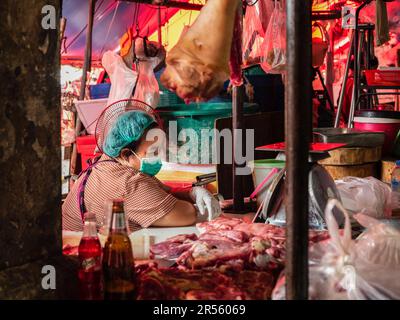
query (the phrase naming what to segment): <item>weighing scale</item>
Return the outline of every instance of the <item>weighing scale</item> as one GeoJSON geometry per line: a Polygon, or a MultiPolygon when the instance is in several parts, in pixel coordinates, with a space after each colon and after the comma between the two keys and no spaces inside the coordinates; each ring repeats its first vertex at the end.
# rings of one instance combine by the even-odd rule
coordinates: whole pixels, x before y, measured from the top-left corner
{"type": "MultiPolygon", "coordinates": [[[[324,211],[327,203],[330,198],[337,198],[340,202],[340,195],[337,189],[334,181],[325,168],[318,164],[318,161],[329,157],[329,151],[346,146],[346,143],[310,143],[309,154],[309,163],[310,167],[309,176],[309,228],[319,230],[326,229],[324,211]]],[[[284,203],[284,187],[286,176],[285,169],[281,169],[273,179],[268,187],[266,197],[263,202],[261,211],[255,218],[254,222],[263,222],[281,226],[286,225],[286,215],[284,203]]],[[[275,151],[280,152],[276,159],[285,160],[285,143],[281,142],[255,148],[256,150],[265,151],[275,151]]],[[[344,221],[343,215],[336,209],[333,213],[340,226],[344,221]]]]}

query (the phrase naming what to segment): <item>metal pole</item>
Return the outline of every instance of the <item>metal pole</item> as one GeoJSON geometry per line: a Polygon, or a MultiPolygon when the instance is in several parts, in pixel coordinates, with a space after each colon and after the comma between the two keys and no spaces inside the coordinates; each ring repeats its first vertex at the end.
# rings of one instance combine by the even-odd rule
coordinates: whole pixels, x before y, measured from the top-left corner
{"type": "Polygon", "coordinates": [[[165,7],[176,8],[186,10],[200,11],[203,6],[204,5],[177,1],[170,1],[166,0],[162,1],[158,0],[122,0],[128,2],[141,3],[148,4],[157,5],[165,7]]]}
{"type": "Polygon", "coordinates": [[[334,97],[333,91],[334,75],[334,43],[335,39],[333,30],[331,28],[329,31],[329,47],[326,58],[326,76],[325,83],[326,89],[329,95],[329,99],[332,109],[333,113],[334,111],[334,105],[333,101],[334,97]]]}
{"type": "Polygon", "coordinates": [[[356,102],[358,101],[360,92],[359,91],[359,81],[360,79],[359,74],[359,70],[361,70],[361,64],[362,42],[362,38],[360,38],[358,30],[356,30],[356,35],[355,40],[357,37],[357,42],[354,43],[355,48],[357,48],[356,52],[354,55],[354,81],[353,94],[351,104],[349,117],[348,122],[348,128],[352,128],[353,126],[353,121],[356,108],[356,102]],[[357,78],[356,75],[356,70],[358,70],[357,73],[357,78]]]}
{"type": "Polygon", "coordinates": [[[162,27],[161,22],[162,24],[161,13],[161,7],[158,7],[158,41],[159,45],[162,45],[162,27]]]}
{"type": "MultiPolygon", "coordinates": [[[[237,164],[236,159],[236,146],[240,144],[243,146],[243,134],[240,140],[238,136],[239,131],[243,129],[243,107],[244,89],[243,85],[241,86],[234,86],[232,96],[233,99],[232,104],[232,117],[233,139],[233,145],[232,152],[233,150],[232,176],[233,184],[232,182],[233,202],[233,210],[236,212],[240,212],[244,210],[244,203],[243,182],[242,175],[237,175],[236,169],[241,166],[237,164]]],[[[243,153],[243,147],[242,150],[243,153]]]]}
{"type": "MultiPolygon", "coordinates": [[[[233,145],[232,149],[233,153],[232,170],[232,181],[233,203],[233,210],[236,212],[240,212],[244,211],[244,200],[243,183],[243,179],[242,175],[238,175],[236,171],[238,167],[246,165],[241,165],[237,164],[236,157],[236,145],[243,145],[243,134],[240,135],[241,139],[239,139],[238,134],[244,127],[243,120],[244,91],[244,86],[242,85],[240,86],[233,86],[232,99],[232,118],[233,140],[233,145]]],[[[243,19],[243,10],[242,5],[239,5],[238,10],[239,19],[243,19]]],[[[241,39],[237,41],[241,41],[242,36],[237,34],[232,38],[241,39]]],[[[242,34],[243,30],[235,26],[235,30],[242,34]]],[[[242,48],[242,44],[238,47],[242,48]]],[[[239,52],[240,56],[243,53],[239,52]]],[[[240,0],[235,0],[241,2],[240,0]]],[[[242,24],[239,25],[242,27],[242,24]]],[[[243,153],[243,147],[242,150],[243,153]]]]}
{"type": "Polygon", "coordinates": [[[345,90],[347,83],[349,70],[351,59],[354,43],[354,35],[355,31],[353,30],[351,34],[351,36],[348,55],[345,68],[344,77],[342,84],[342,88],[341,89],[339,98],[337,111],[335,121],[335,128],[339,128],[340,119],[340,115],[342,110],[345,91],[345,90]]]}
{"type": "Polygon", "coordinates": [[[312,115],[311,111],[312,101],[312,78],[311,21],[312,1],[306,0],[287,0],[287,36],[287,68],[285,100],[286,170],[285,197],[287,230],[286,257],[286,298],[291,300],[308,298],[308,183],[309,165],[308,161],[309,147],[312,131],[312,115]]]}
{"type": "Polygon", "coordinates": [[[356,10],[355,14],[354,45],[354,77],[353,94],[348,123],[348,128],[353,128],[353,121],[355,109],[355,103],[358,99],[359,95],[360,72],[359,47],[359,24],[359,15],[361,10],[373,0],[365,0],[365,2],[359,6],[356,10]]]}
{"type": "MultiPolygon", "coordinates": [[[[92,43],[92,39],[93,23],[96,0],[90,0],[89,3],[88,24],[87,28],[86,43],[84,60],[80,90],[79,100],[84,100],[85,96],[87,76],[87,72],[90,71],[91,67],[92,43]]],[[[76,170],[77,148],[76,143],[74,143],[71,158],[70,171],[71,175],[77,174],[76,170]]],[[[82,126],[79,116],[75,114],[76,119],[75,130],[75,134],[77,138],[80,134],[82,126]]]]}

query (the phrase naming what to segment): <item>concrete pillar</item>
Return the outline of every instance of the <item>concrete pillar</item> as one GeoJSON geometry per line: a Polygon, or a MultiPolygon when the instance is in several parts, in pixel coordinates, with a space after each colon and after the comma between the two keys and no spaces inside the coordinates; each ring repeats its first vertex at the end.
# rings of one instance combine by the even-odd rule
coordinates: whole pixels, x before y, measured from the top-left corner
{"type": "Polygon", "coordinates": [[[4,270],[0,275],[0,296],[7,294],[2,290],[12,283],[2,284],[7,278],[2,277],[12,267],[21,266],[31,262],[61,255],[61,203],[60,190],[61,186],[60,135],[60,84],[59,21],[61,9],[61,0],[0,0],[0,7],[0,270],[4,270]],[[55,14],[56,28],[47,30],[42,27],[42,8],[46,5],[54,6],[55,14]]]}

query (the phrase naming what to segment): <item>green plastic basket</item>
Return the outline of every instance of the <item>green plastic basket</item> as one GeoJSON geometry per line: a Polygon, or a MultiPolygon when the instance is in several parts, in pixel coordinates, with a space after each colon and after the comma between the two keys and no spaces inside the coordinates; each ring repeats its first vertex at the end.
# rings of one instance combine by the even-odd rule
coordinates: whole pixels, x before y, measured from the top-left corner
{"type": "MultiPolygon", "coordinates": [[[[192,151],[192,155],[180,157],[178,156],[178,162],[183,162],[195,164],[199,164],[200,155],[206,152],[210,153],[209,163],[213,162],[212,152],[213,138],[210,136],[208,143],[209,144],[201,143],[202,131],[204,129],[214,129],[215,121],[216,119],[229,117],[232,115],[232,102],[227,103],[193,103],[188,105],[180,104],[158,109],[157,110],[160,116],[164,121],[165,128],[168,134],[171,121],[176,121],[176,124],[178,136],[183,131],[189,135],[185,141],[178,141],[178,147],[181,147],[187,143],[190,139],[190,134],[195,134],[197,138],[198,144],[197,154],[192,151]]],[[[245,114],[251,114],[259,111],[259,106],[256,104],[248,104],[244,103],[244,110],[245,114]]]]}

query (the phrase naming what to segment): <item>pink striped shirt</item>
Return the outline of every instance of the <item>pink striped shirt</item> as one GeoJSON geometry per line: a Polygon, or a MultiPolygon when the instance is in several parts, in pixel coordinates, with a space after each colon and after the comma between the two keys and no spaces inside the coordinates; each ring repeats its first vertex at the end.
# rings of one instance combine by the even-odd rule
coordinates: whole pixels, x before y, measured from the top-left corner
{"type": "MultiPolygon", "coordinates": [[[[96,214],[98,227],[105,221],[106,211],[105,201],[120,198],[125,199],[125,207],[130,229],[133,231],[151,226],[156,221],[165,215],[172,211],[177,201],[175,197],[167,192],[162,188],[162,184],[157,178],[146,175],[133,168],[126,165],[115,162],[104,162],[96,165],[93,169],[86,184],[84,201],[88,212],[92,212],[96,214]]],[[[63,230],[80,231],[83,229],[83,225],[77,199],[77,195],[80,183],[86,174],[83,174],[74,184],[62,207],[63,225],[63,230]]],[[[112,159],[106,155],[102,155],[99,161],[112,159]]]]}

